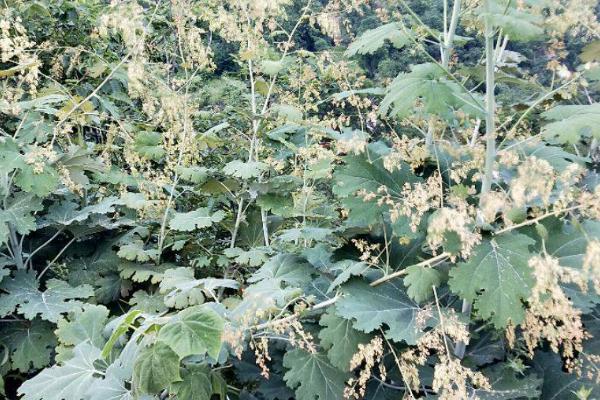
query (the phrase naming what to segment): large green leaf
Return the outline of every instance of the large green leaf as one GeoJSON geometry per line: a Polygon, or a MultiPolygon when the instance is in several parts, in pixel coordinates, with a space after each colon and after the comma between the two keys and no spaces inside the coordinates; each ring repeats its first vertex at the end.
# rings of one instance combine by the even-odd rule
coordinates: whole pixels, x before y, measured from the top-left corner
{"type": "Polygon", "coordinates": [[[25,163],[20,151],[19,144],[15,139],[8,137],[4,137],[0,142],[0,169],[4,172],[8,172],[14,169],[23,167],[25,163]]]}
{"type": "Polygon", "coordinates": [[[568,152],[557,146],[552,146],[541,143],[528,143],[516,144],[512,145],[515,147],[515,151],[521,152],[525,156],[535,156],[536,158],[545,160],[558,172],[563,172],[574,163],[580,164],[580,165],[589,160],[587,159],[568,152]]]}
{"type": "Polygon", "coordinates": [[[545,125],[541,132],[548,138],[559,143],[563,143],[573,144],[577,143],[583,138],[593,138],[600,139],[600,104],[594,104],[590,105],[559,105],[543,113],[542,116],[548,120],[555,121],[545,125]]]}
{"type": "Polygon", "coordinates": [[[140,346],[135,339],[128,342],[122,350],[117,359],[111,364],[107,368],[102,379],[95,380],[89,390],[90,396],[90,400],[135,400],[140,397],[134,394],[130,383],[132,379],[133,369],[134,365],[140,346]]]}
{"type": "Polygon", "coordinates": [[[194,305],[202,304],[205,299],[204,293],[210,296],[214,296],[218,288],[238,289],[239,285],[237,281],[230,279],[209,278],[197,279],[194,278],[194,271],[190,268],[180,267],[166,270],[161,282],[160,283],[160,293],[165,295],[164,301],[167,306],[179,309],[194,305]]]}
{"type": "Polygon", "coordinates": [[[378,286],[375,290],[366,282],[361,280],[353,280],[342,287],[343,297],[336,302],[336,314],[342,317],[353,321],[353,328],[369,333],[381,328],[388,327],[385,332],[386,336],[395,341],[404,341],[410,344],[415,344],[423,328],[417,324],[417,315],[421,310],[415,302],[409,298],[404,289],[401,281],[390,281],[378,286]]]}
{"type": "Polygon", "coordinates": [[[14,320],[14,322],[5,324],[0,331],[0,342],[10,350],[10,354],[11,368],[26,373],[32,368],[38,369],[46,366],[50,363],[52,351],[56,344],[56,339],[53,333],[53,325],[47,322],[36,319],[35,320],[22,322],[14,320]]]}
{"type": "Polygon", "coordinates": [[[209,399],[213,393],[212,383],[210,374],[211,369],[204,365],[190,365],[183,370],[182,375],[182,381],[173,384],[173,393],[177,395],[177,400],[192,400],[209,399]]]}
{"type": "Polygon", "coordinates": [[[576,373],[568,373],[563,370],[561,357],[555,353],[545,352],[539,352],[534,359],[534,365],[543,377],[540,400],[577,400],[582,399],[575,394],[582,389],[590,390],[588,399],[596,399],[600,397],[600,385],[584,376],[580,376],[576,373]]]}
{"type": "MultiPolygon", "coordinates": [[[[6,199],[5,208],[0,210],[0,224],[10,223],[20,235],[25,235],[36,229],[36,222],[35,218],[32,214],[43,209],[43,206],[40,199],[35,196],[35,195],[22,192],[18,192],[6,199]]],[[[0,242],[2,242],[2,238],[0,235],[0,242]]]]}
{"type": "Polygon", "coordinates": [[[392,22],[367,31],[363,33],[352,43],[348,47],[345,53],[346,56],[350,57],[359,54],[372,54],[384,45],[386,41],[390,41],[393,46],[399,49],[405,46],[411,40],[410,33],[404,30],[400,24],[395,22],[392,22]]]}
{"type": "Polygon", "coordinates": [[[225,165],[223,169],[224,173],[238,178],[245,179],[254,178],[260,176],[263,171],[267,169],[267,165],[261,162],[257,161],[249,161],[245,162],[240,160],[233,160],[225,165]]]}
{"type": "Polygon", "coordinates": [[[195,307],[178,312],[174,319],[161,328],[158,339],[172,348],[177,354],[181,358],[191,355],[203,355],[207,353],[213,358],[217,359],[221,346],[221,338],[223,330],[224,321],[216,312],[206,307],[202,308],[195,307]]]}
{"type": "Polygon", "coordinates": [[[516,3],[509,0],[486,0],[486,4],[480,7],[481,17],[489,19],[491,24],[496,27],[502,29],[502,33],[508,35],[511,40],[522,41],[528,41],[539,37],[543,34],[543,30],[541,26],[543,22],[541,15],[536,15],[533,9],[527,7],[527,2],[516,3]],[[489,5],[489,12],[484,8],[489,5]]]}
{"type": "Polygon", "coordinates": [[[115,206],[121,203],[118,198],[113,196],[110,196],[103,199],[98,203],[86,206],[80,209],[76,203],[67,201],[65,202],[55,203],[49,208],[47,216],[48,219],[60,225],[69,225],[85,221],[89,217],[93,215],[101,215],[115,212],[115,206]]]}
{"type": "Polygon", "coordinates": [[[152,160],[157,161],[164,156],[166,152],[162,145],[163,139],[161,133],[157,132],[139,132],[135,138],[134,143],[133,150],[143,157],[152,160]]]}
{"type": "Polygon", "coordinates": [[[128,384],[115,368],[111,365],[107,370],[103,380],[96,380],[90,388],[90,396],[89,400],[133,400],[135,399],[134,395],[128,387],[128,384]]]}
{"type": "Polygon", "coordinates": [[[75,347],[74,352],[74,357],[62,365],[58,365],[45,369],[37,375],[23,383],[18,389],[18,393],[23,400],[81,400],[87,398],[89,389],[97,379],[98,374],[102,372],[96,369],[94,362],[100,358],[100,350],[87,343],[83,343],[75,347]]]}
{"type": "Polygon", "coordinates": [[[412,266],[405,269],[407,274],[404,279],[404,283],[407,287],[407,293],[409,297],[417,302],[425,301],[433,295],[433,287],[438,287],[442,281],[443,274],[434,268],[421,266],[412,266]]]}
{"type": "MultiPolygon", "coordinates": [[[[583,224],[575,226],[569,224],[563,227],[562,224],[552,229],[552,233],[548,238],[545,244],[547,252],[553,257],[557,258],[560,265],[577,271],[581,270],[589,241],[595,239],[600,240],[600,222],[594,221],[585,221],[583,224]]],[[[588,291],[582,291],[580,287],[573,283],[560,283],[561,287],[576,307],[586,313],[592,311],[596,304],[600,304],[600,294],[595,291],[593,282],[590,281],[588,291]]]]}
{"type": "Polygon", "coordinates": [[[208,208],[199,208],[197,210],[185,213],[176,213],[169,223],[171,229],[179,231],[192,231],[196,229],[205,228],[212,226],[215,223],[222,221],[225,216],[224,212],[219,210],[213,213],[210,212],[208,208]]]}
{"type": "Polygon", "coordinates": [[[61,167],[65,168],[69,173],[69,177],[73,182],[86,188],[89,186],[89,179],[85,173],[88,172],[100,172],[104,170],[104,166],[98,158],[93,157],[93,153],[91,151],[81,147],[73,145],[69,147],[67,153],[62,154],[59,160],[61,167]]]}
{"type": "Polygon", "coordinates": [[[25,164],[19,173],[17,173],[14,179],[15,184],[24,191],[38,196],[43,197],[53,192],[57,187],[59,183],[59,175],[57,171],[48,165],[45,164],[41,172],[34,171],[33,165],[25,164]]]}
{"type": "MultiPolygon", "coordinates": [[[[367,201],[355,194],[360,190],[364,190],[369,193],[377,193],[380,187],[385,186],[394,200],[400,201],[405,183],[414,183],[420,181],[420,178],[413,174],[411,168],[402,162],[399,170],[391,172],[384,168],[382,157],[375,150],[386,152],[387,148],[383,150],[370,146],[370,157],[368,158],[364,155],[352,155],[344,157],[344,165],[337,168],[334,174],[334,181],[333,192],[341,199],[341,203],[348,212],[348,217],[345,222],[345,226],[349,228],[356,227],[367,227],[376,226],[389,219],[388,206],[378,204],[377,199],[367,201]]],[[[404,217],[397,220],[397,225],[401,225],[406,229],[394,233],[400,236],[412,236],[404,217]]]]}
{"type": "Polygon", "coordinates": [[[327,355],[332,365],[343,371],[348,371],[349,367],[350,361],[358,349],[358,345],[367,343],[370,339],[370,335],[364,333],[356,330],[352,326],[352,321],[339,317],[332,313],[326,313],[321,318],[319,324],[323,327],[319,333],[321,344],[327,350],[327,355]]]}
{"type": "Polygon", "coordinates": [[[41,318],[53,322],[57,322],[62,314],[82,308],[83,302],[74,299],[84,299],[93,296],[93,290],[91,286],[85,285],[75,287],[69,286],[66,282],[54,279],[50,279],[46,284],[46,290],[43,292],[38,289],[39,283],[35,277],[34,271],[27,272],[22,270],[15,273],[14,279],[4,279],[0,285],[0,289],[7,294],[0,296],[0,312],[4,315],[11,312],[15,309],[29,319],[33,319],[39,314],[41,318]]]}
{"type": "Polygon", "coordinates": [[[105,306],[86,304],[82,310],[76,310],[69,315],[67,319],[61,319],[58,321],[56,334],[61,344],[69,346],[74,346],[87,341],[97,348],[102,348],[106,341],[102,334],[104,328],[108,318],[109,311],[105,306]]]}
{"type": "Polygon", "coordinates": [[[133,384],[140,392],[150,394],[156,394],[175,382],[181,381],[179,362],[179,356],[166,344],[159,341],[154,344],[144,348],[140,351],[135,361],[133,373],[133,384]]]}
{"type": "Polygon", "coordinates": [[[131,297],[129,304],[138,309],[144,312],[152,314],[156,314],[161,313],[167,309],[167,307],[163,299],[163,297],[156,292],[150,293],[144,290],[137,290],[131,297]]]}
{"type": "Polygon", "coordinates": [[[455,82],[448,79],[445,71],[437,65],[432,63],[426,63],[413,66],[411,72],[399,74],[387,88],[385,97],[382,101],[380,110],[382,114],[403,118],[415,112],[415,105],[418,99],[423,103],[423,111],[427,113],[447,117],[452,115],[451,111],[469,105],[468,109],[477,114],[481,118],[483,108],[479,102],[472,98],[455,82]]]}
{"type": "Polygon", "coordinates": [[[326,356],[318,353],[311,353],[301,349],[296,349],[285,353],[283,360],[283,364],[289,370],[284,374],[284,379],[290,388],[295,388],[296,398],[299,400],[344,400],[343,392],[348,375],[334,367],[329,363],[326,356]]]}
{"type": "Polygon", "coordinates": [[[449,284],[451,289],[465,299],[473,302],[479,316],[484,319],[489,319],[498,328],[504,327],[510,322],[517,324],[522,321],[524,314],[524,308],[523,303],[529,296],[533,281],[528,261],[531,255],[528,247],[536,242],[527,236],[520,234],[508,233],[484,241],[475,248],[469,260],[460,264],[451,270],[449,284]]]}
{"type": "Polygon", "coordinates": [[[260,281],[269,280],[280,283],[285,283],[294,286],[301,286],[310,281],[313,270],[307,262],[292,254],[281,254],[272,258],[266,263],[247,280],[251,283],[255,283],[260,281]]]}

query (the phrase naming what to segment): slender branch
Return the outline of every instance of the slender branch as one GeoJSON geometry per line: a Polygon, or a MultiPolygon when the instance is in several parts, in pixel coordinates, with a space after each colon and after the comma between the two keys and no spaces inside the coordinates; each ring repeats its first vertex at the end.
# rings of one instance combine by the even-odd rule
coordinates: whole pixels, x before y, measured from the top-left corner
{"type": "MultiPolygon", "coordinates": [[[[279,323],[289,321],[298,317],[294,314],[278,320],[271,320],[253,327],[250,329],[259,330],[267,328],[275,323],[279,323]]],[[[310,311],[314,311],[325,308],[331,305],[335,304],[340,297],[336,295],[335,297],[314,305],[307,310],[310,311]]]]}
{"type": "Polygon", "coordinates": [[[27,263],[31,260],[33,256],[45,247],[50,243],[63,232],[65,228],[63,227],[62,227],[51,237],[45,242],[38,247],[30,253],[25,261],[25,263],[27,263]]]}
{"type": "Polygon", "coordinates": [[[241,198],[238,204],[238,208],[235,222],[230,243],[230,248],[234,248],[238,233],[240,224],[243,216],[243,210],[244,198],[241,198]]]}
{"type": "MultiPolygon", "coordinates": [[[[512,133],[514,133],[523,120],[539,105],[544,101],[559,91],[563,89],[572,83],[577,78],[573,78],[562,85],[548,92],[543,95],[532,104],[528,108],[519,118],[505,136],[505,139],[500,143],[500,147],[509,136],[510,137],[512,133]]],[[[504,149],[507,150],[513,147],[520,145],[541,135],[541,133],[536,135],[530,136],[525,140],[509,145],[504,149]]]]}
{"type": "Polygon", "coordinates": [[[532,225],[537,223],[549,217],[568,212],[578,209],[582,207],[582,205],[578,205],[564,209],[560,209],[547,213],[535,218],[528,220],[524,221],[521,223],[514,225],[508,226],[504,228],[494,232],[494,235],[500,235],[507,232],[526,226],[532,225]]]}
{"type": "MultiPolygon", "coordinates": [[[[258,109],[256,101],[256,95],[253,64],[251,58],[248,62],[248,68],[250,80],[251,92],[251,106],[253,118],[252,121],[252,135],[249,152],[248,161],[258,160],[258,147],[256,143],[262,117],[266,114],[273,91],[278,76],[278,72],[271,77],[268,89],[259,115],[257,113],[258,109]]],[[[279,61],[283,62],[289,51],[292,41],[294,35],[300,25],[305,18],[313,0],[309,0],[304,8],[302,13],[292,30],[288,35],[288,39],[284,45],[283,53],[279,61]]],[[[243,198],[239,203],[238,210],[230,244],[231,248],[235,247],[235,243],[237,236],[241,220],[243,217],[243,198]]],[[[269,244],[269,236],[267,214],[265,210],[261,209],[261,216],[264,241],[267,247],[269,244]]],[[[250,47],[250,40],[248,37],[248,47],[250,47]]],[[[250,24],[249,17],[248,24],[250,24]]]]}
{"type": "Polygon", "coordinates": [[[67,121],[70,116],[84,104],[97,95],[99,91],[112,77],[115,73],[131,56],[133,52],[129,51],[125,56],[110,72],[100,84],[87,96],[77,104],[69,110],[57,124],[54,130],[50,145],[54,144],[58,132],[58,128],[65,122],[67,121]]]}
{"type": "MultiPolygon", "coordinates": [[[[96,96],[99,91],[112,77],[116,72],[133,54],[135,49],[132,48],[125,56],[110,72],[105,78],[89,95],[71,109],[57,124],[54,130],[52,138],[50,143],[51,147],[55,142],[59,127],[65,122],[66,122],[71,115],[84,104],[91,99],[96,96]]],[[[162,0],[159,0],[156,4],[153,13],[150,18],[149,24],[152,24],[160,5],[162,4],[162,0]]],[[[147,33],[147,30],[144,30],[143,35],[144,39],[147,33]]],[[[144,42],[142,39],[142,43],[144,42]]]]}
{"type": "Polygon", "coordinates": [[[76,241],[77,237],[73,237],[60,251],[54,258],[40,273],[37,278],[38,280],[42,278],[44,274],[48,271],[50,267],[54,265],[55,263],[67,249],[70,245],[76,241]]]}
{"type": "MultiPolygon", "coordinates": [[[[370,284],[372,287],[377,286],[388,281],[406,274],[407,268],[400,270],[388,275],[386,275],[374,281],[370,284]]],[[[450,255],[447,251],[436,256],[413,265],[414,267],[429,266],[436,262],[444,260],[448,258],[450,255]]]]}

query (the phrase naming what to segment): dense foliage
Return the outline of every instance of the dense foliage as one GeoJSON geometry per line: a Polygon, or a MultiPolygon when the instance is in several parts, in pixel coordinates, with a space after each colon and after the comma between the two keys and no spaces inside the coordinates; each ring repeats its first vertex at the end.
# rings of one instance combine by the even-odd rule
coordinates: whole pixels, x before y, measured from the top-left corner
{"type": "Polygon", "coordinates": [[[600,187],[596,164],[600,159],[600,28],[597,1],[577,0],[4,0],[0,5],[0,381],[6,398],[30,400],[223,399],[309,400],[374,399],[600,399],[600,187]]]}

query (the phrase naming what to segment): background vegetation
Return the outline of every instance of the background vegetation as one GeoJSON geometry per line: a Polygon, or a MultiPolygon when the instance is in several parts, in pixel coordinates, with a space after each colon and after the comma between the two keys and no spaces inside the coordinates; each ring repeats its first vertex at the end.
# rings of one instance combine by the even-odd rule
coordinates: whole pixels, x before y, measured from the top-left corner
{"type": "Polygon", "coordinates": [[[2,0],[0,8],[0,387],[5,398],[30,400],[225,399],[309,400],[366,399],[600,399],[600,190],[598,174],[600,127],[600,27],[596,0],[2,0]]]}

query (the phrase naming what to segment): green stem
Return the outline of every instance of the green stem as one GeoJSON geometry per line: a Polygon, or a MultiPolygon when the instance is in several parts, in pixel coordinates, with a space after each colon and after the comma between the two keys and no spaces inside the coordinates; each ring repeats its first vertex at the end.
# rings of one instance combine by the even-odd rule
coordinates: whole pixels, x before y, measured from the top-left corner
{"type": "MultiPolygon", "coordinates": [[[[495,81],[494,72],[495,66],[494,41],[494,32],[489,19],[486,18],[485,27],[485,41],[486,63],[486,150],[485,167],[481,193],[482,195],[488,193],[491,189],[491,185],[496,152],[495,107],[495,96],[494,92],[495,86],[495,81]]],[[[489,2],[486,2],[486,6],[489,7],[489,2]]]]}
{"type": "MultiPolygon", "coordinates": [[[[494,96],[495,84],[494,74],[495,64],[494,30],[489,17],[485,17],[485,33],[486,77],[486,153],[484,174],[480,196],[480,203],[484,194],[490,192],[496,153],[495,106],[495,94],[494,96]]],[[[463,359],[466,349],[466,342],[457,342],[454,353],[457,358],[463,359]]],[[[463,300],[461,312],[469,319],[473,305],[467,300],[463,300]]],[[[486,0],[485,7],[488,14],[490,7],[490,0],[486,0]]]]}
{"type": "MultiPolygon", "coordinates": [[[[461,0],[455,0],[453,4],[452,14],[451,16],[450,25],[447,32],[444,32],[444,40],[441,46],[442,51],[441,54],[441,64],[444,70],[448,71],[450,57],[454,47],[454,40],[461,9],[461,0]]],[[[429,148],[433,145],[433,137],[435,125],[435,116],[431,116],[429,120],[427,133],[426,136],[426,147],[429,148]]]]}
{"type": "Polygon", "coordinates": [[[10,223],[8,223],[9,235],[9,239],[13,255],[13,258],[17,267],[17,269],[21,270],[25,269],[25,264],[23,260],[22,249],[19,243],[15,227],[10,223]]]}

